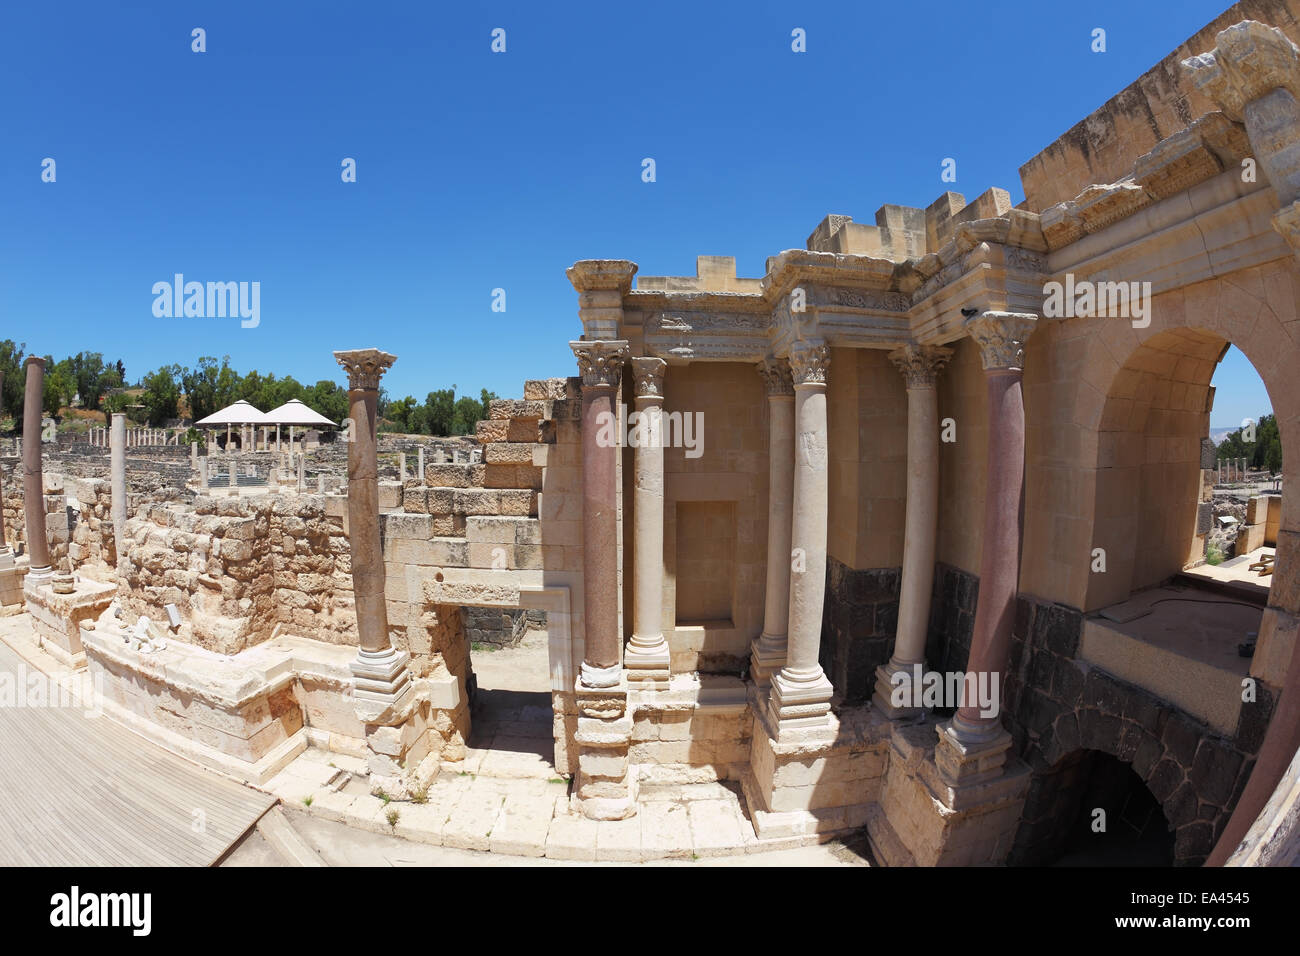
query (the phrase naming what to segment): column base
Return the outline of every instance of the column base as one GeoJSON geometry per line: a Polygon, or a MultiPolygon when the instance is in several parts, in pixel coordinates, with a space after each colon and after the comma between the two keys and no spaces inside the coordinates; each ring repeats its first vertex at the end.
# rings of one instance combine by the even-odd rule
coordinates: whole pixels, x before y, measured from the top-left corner
{"type": "Polygon", "coordinates": [[[0,569],[6,569],[11,568],[15,565],[15,561],[12,549],[8,546],[0,546],[0,569]]]}
{"type": "Polygon", "coordinates": [[[876,669],[876,682],[872,700],[873,705],[890,720],[914,720],[922,717],[928,712],[922,703],[921,691],[916,678],[924,669],[924,663],[899,663],[892,660],[876,669]]]}
{"type": "Polygon", "coordinates": [[[36,567],[29,566],[27,575],[27,579],[33,586],[41,584],[48,583],[53,576],[54,572],[52,566],[36,567]]]}
{"type": "Polygon", "coordinates": [[[956,716],[937,726],[938,742],[934,756],[935,765],[944,783],[954,789],[980,784],[999,777],[1007,760],[1013,738],[997,722],[981,725],[973,725],[956,716]]]}
{"type": "Polygon", "coordinates": [[[391,648],[381,651],[359,650],[357,658],[350,665],[354,680],[354,700],[359,720],[367,724],[387,724],[401,720],[413,688],[408,669],[409,653],[391,648]]]}
{"type": "Polygon", "coordinates": [[[773,677],[785,666],[787,655],[787,640],[785,635],[773,636],[763,634],[751,644],[750,669],[750,677],[756,685],[762,687],[770,685],[773,677]]]}
{"type": "Polygon", "coordinates": [[[623,674],[621,666],[616,664],[608,667],[598,667],[583,661],[580,668],[580,676],[578,686],[579,690],[605,689],[619,686],[622,682],[623,674]]]}
{"type": "Polygon", "coordinates": [[[834,688],[818,666],[815,675],[802,679],[792,678],[787,667],[772,677],[768,713],[772,733],[777,741],[796,739],[820,739],[828,735],[833,738],[834,729],[829,707],[834,688]]]}
{"type": "Polygon", "coordinates": [[[627,681],[636,683],[639,689],[668,690],[671,675],[669,646],[661,634],[657,638],[645,639],[634,636],[624,650],[624,667],[627,681]],[[643,640],[644,644],[635,643],[639,640],[643,640]]]}
{"type": "Polygon", "coordinates": [[[572,806],[587,818],[597,820],[618,820],[634,816],[637,811],[637,784],[635,770],[630,764],[629,755],[634,720],[627,707],[628,685],[622,681],[610,688],[593,688],[585,686],[580,679],[575,689],[578,717],[574,740],[578,750],[578,766],[572,798],[572,806]]]}

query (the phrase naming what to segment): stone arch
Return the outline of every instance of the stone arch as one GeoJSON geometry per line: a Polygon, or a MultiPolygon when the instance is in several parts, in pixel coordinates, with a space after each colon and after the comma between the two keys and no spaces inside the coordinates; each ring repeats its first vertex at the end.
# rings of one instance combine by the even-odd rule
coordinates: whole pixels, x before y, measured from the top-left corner
{"type": "Polygon", "coordinates": [[[1070,673],[1056,675],[1053,685],[1073,687],[1066,706],[1052,718],[1050,711],[1040,708],[1029,719],[1030,734],[1023,757],[1034,771],[1009,862],[1017,864],[1045,863],[1043,852],[1059,825],[1053,777],[1071,756],[1087,750],[1105,753],[1130,766],[1158,802],[1174,835],[1174,865],[1201,865],[1221,833],[1254,765],[1240,731],[1236,739],[1225,738],[1148,692],[1074,660],[1056,664],[1070,673]]]}
{"type": "MultiPolygon", "coordinates": [[[[1098,471],[1105,466],[1101,437],[1119,411],[1109,400],[1124,392],[1126,376],[1177,337],[1188,343],[1200,335],[1236,345],[1255,366],[1270,396],[1285,448],[1300,449],[1300,390],[1290,387],[1300,360],[1300,275],[1291,259],[1274,261],[1156,295],[1150,307],[1150,326],[1139,330],[1123,318],[1043,319],[1028,345],[1025,383],[1028,420],[1028,473],[1025,551],[1041,559],[1024,563],[1021,591],[1091,611],[1104,596],[1092,590],[1086,563],[1097,523],[1098,471]]],[[[1300,495],[1284,495],[1272,604],[1290,614],[1300,613],[1300,495]]],[[[1300,487],[1300,456],[1294,453],[1283,460],[1284,486],[1300,487]]],[[[1214,362],[1198,371],[1207,387],[1214,362]]]]}

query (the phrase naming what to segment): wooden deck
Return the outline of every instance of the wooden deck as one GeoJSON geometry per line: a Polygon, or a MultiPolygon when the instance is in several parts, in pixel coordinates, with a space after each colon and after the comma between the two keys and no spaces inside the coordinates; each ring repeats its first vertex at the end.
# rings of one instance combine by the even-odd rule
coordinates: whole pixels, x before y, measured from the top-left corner
{"type": "MultiPolygon", "coordinates": [[[[109,866],[206,866],[214,864],[277,801],[274,797],[229,780],[163,750],[103,716],[87,717],[84,708],[0,706],[0,866],[30,865],[109,866]]],[[[9,647],[0,642],[0,672],[31,675],[37,670],[9,647]]]]}

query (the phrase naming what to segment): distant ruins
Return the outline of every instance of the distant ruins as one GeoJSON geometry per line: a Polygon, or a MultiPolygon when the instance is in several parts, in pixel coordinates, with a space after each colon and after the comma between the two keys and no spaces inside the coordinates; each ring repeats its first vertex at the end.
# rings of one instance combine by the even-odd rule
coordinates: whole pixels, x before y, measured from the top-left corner
{"type": "MultiPolygon", "coordinates": [[[[644,277],[627,259],[580,260],[568,270],[578,302],[577,377],[526,382],[521,400],[495,400],[472,441],[418,444],[374,434],[375,392],[401,345],[334,353],[348,376],[354,441],[276,450],[266,435],[246,434],[247,451],[203,457],[165,435],[132,442],[120,419],[76,446],[40,442],[41,361],[29,361],[22,449],[0,449],[4,532],[18,559],[0,549],[0,603],[30,613],[41,645],[66,667],[103,675],[107,714],[161,745],[247,782],[264,785],[310,748],[362,760],[368,788],[388,800],[415,800],[466,756],[473,682],[469,636],[484,612],[545,612],[557,774],[572,781],[564,813],[587,822],[635,819],[643,788],[721,780],[741,792],[747,827],[734,852],[797,844],[865,828],[883,865],[1041,864],[1075,852],[1080,818],[1102,806],[1175,865],[1287,862],[1300,847],[1293,806],[1300,784],[1300,498],[1290,488],[1300,455],[1300,102],[1300,1],[1246,2],[1228,11],[1021,168],[1024,203],[994,187],[972,200],[948,191],[924,209],[884,205],[872,226],[830,214],[799,248],[772,255],[762,277],[738,278],[732,258],[700,256],[694,277],[644,277]],[[1206,447],[1215,367],[1231,342],[1253,362],[1267,387],[1288,453],[1279,494],[1243,492],[1237,555],[1276,549],[1267,578],[1207,567],[1215,489],[1230,481],[1206,447]],[[1047,285],[1137,283],[1141,312],[1047,316],[1047,285]],[[931,672],[998,688],[996,713],[967,700],[926,701],[915,676],[931,672]],[[702,415],[698,448],[653,439],[665,416],[702,415]],[[67,559],[76,581],[66,594],[52,580],[67,559]],[[1123,815],[1147,800],[1139,823],[1123,815]]],[[[642,830],[639,859],[671,854],[642,830]]]]}

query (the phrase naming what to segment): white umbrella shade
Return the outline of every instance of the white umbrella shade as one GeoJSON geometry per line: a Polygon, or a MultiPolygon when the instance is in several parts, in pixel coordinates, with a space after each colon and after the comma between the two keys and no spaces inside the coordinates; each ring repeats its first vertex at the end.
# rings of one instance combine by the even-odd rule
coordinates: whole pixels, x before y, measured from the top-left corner
{"type": "Polygon", "coordinates": [[[203,419],[194,423],[196,427],[207,427],[221,425],[237,425],[252,424],[259,425],[274,424],[267,415],[246,401],[241,399],[203,419]]]}
{"type": "Polygon", "coordinates": [[[267,413],[264,420],[258,423],[265,424],[305,426],[319,426],[338,427],[336,423],[324,417],[297,399],[293,399],[267,413]]]}

